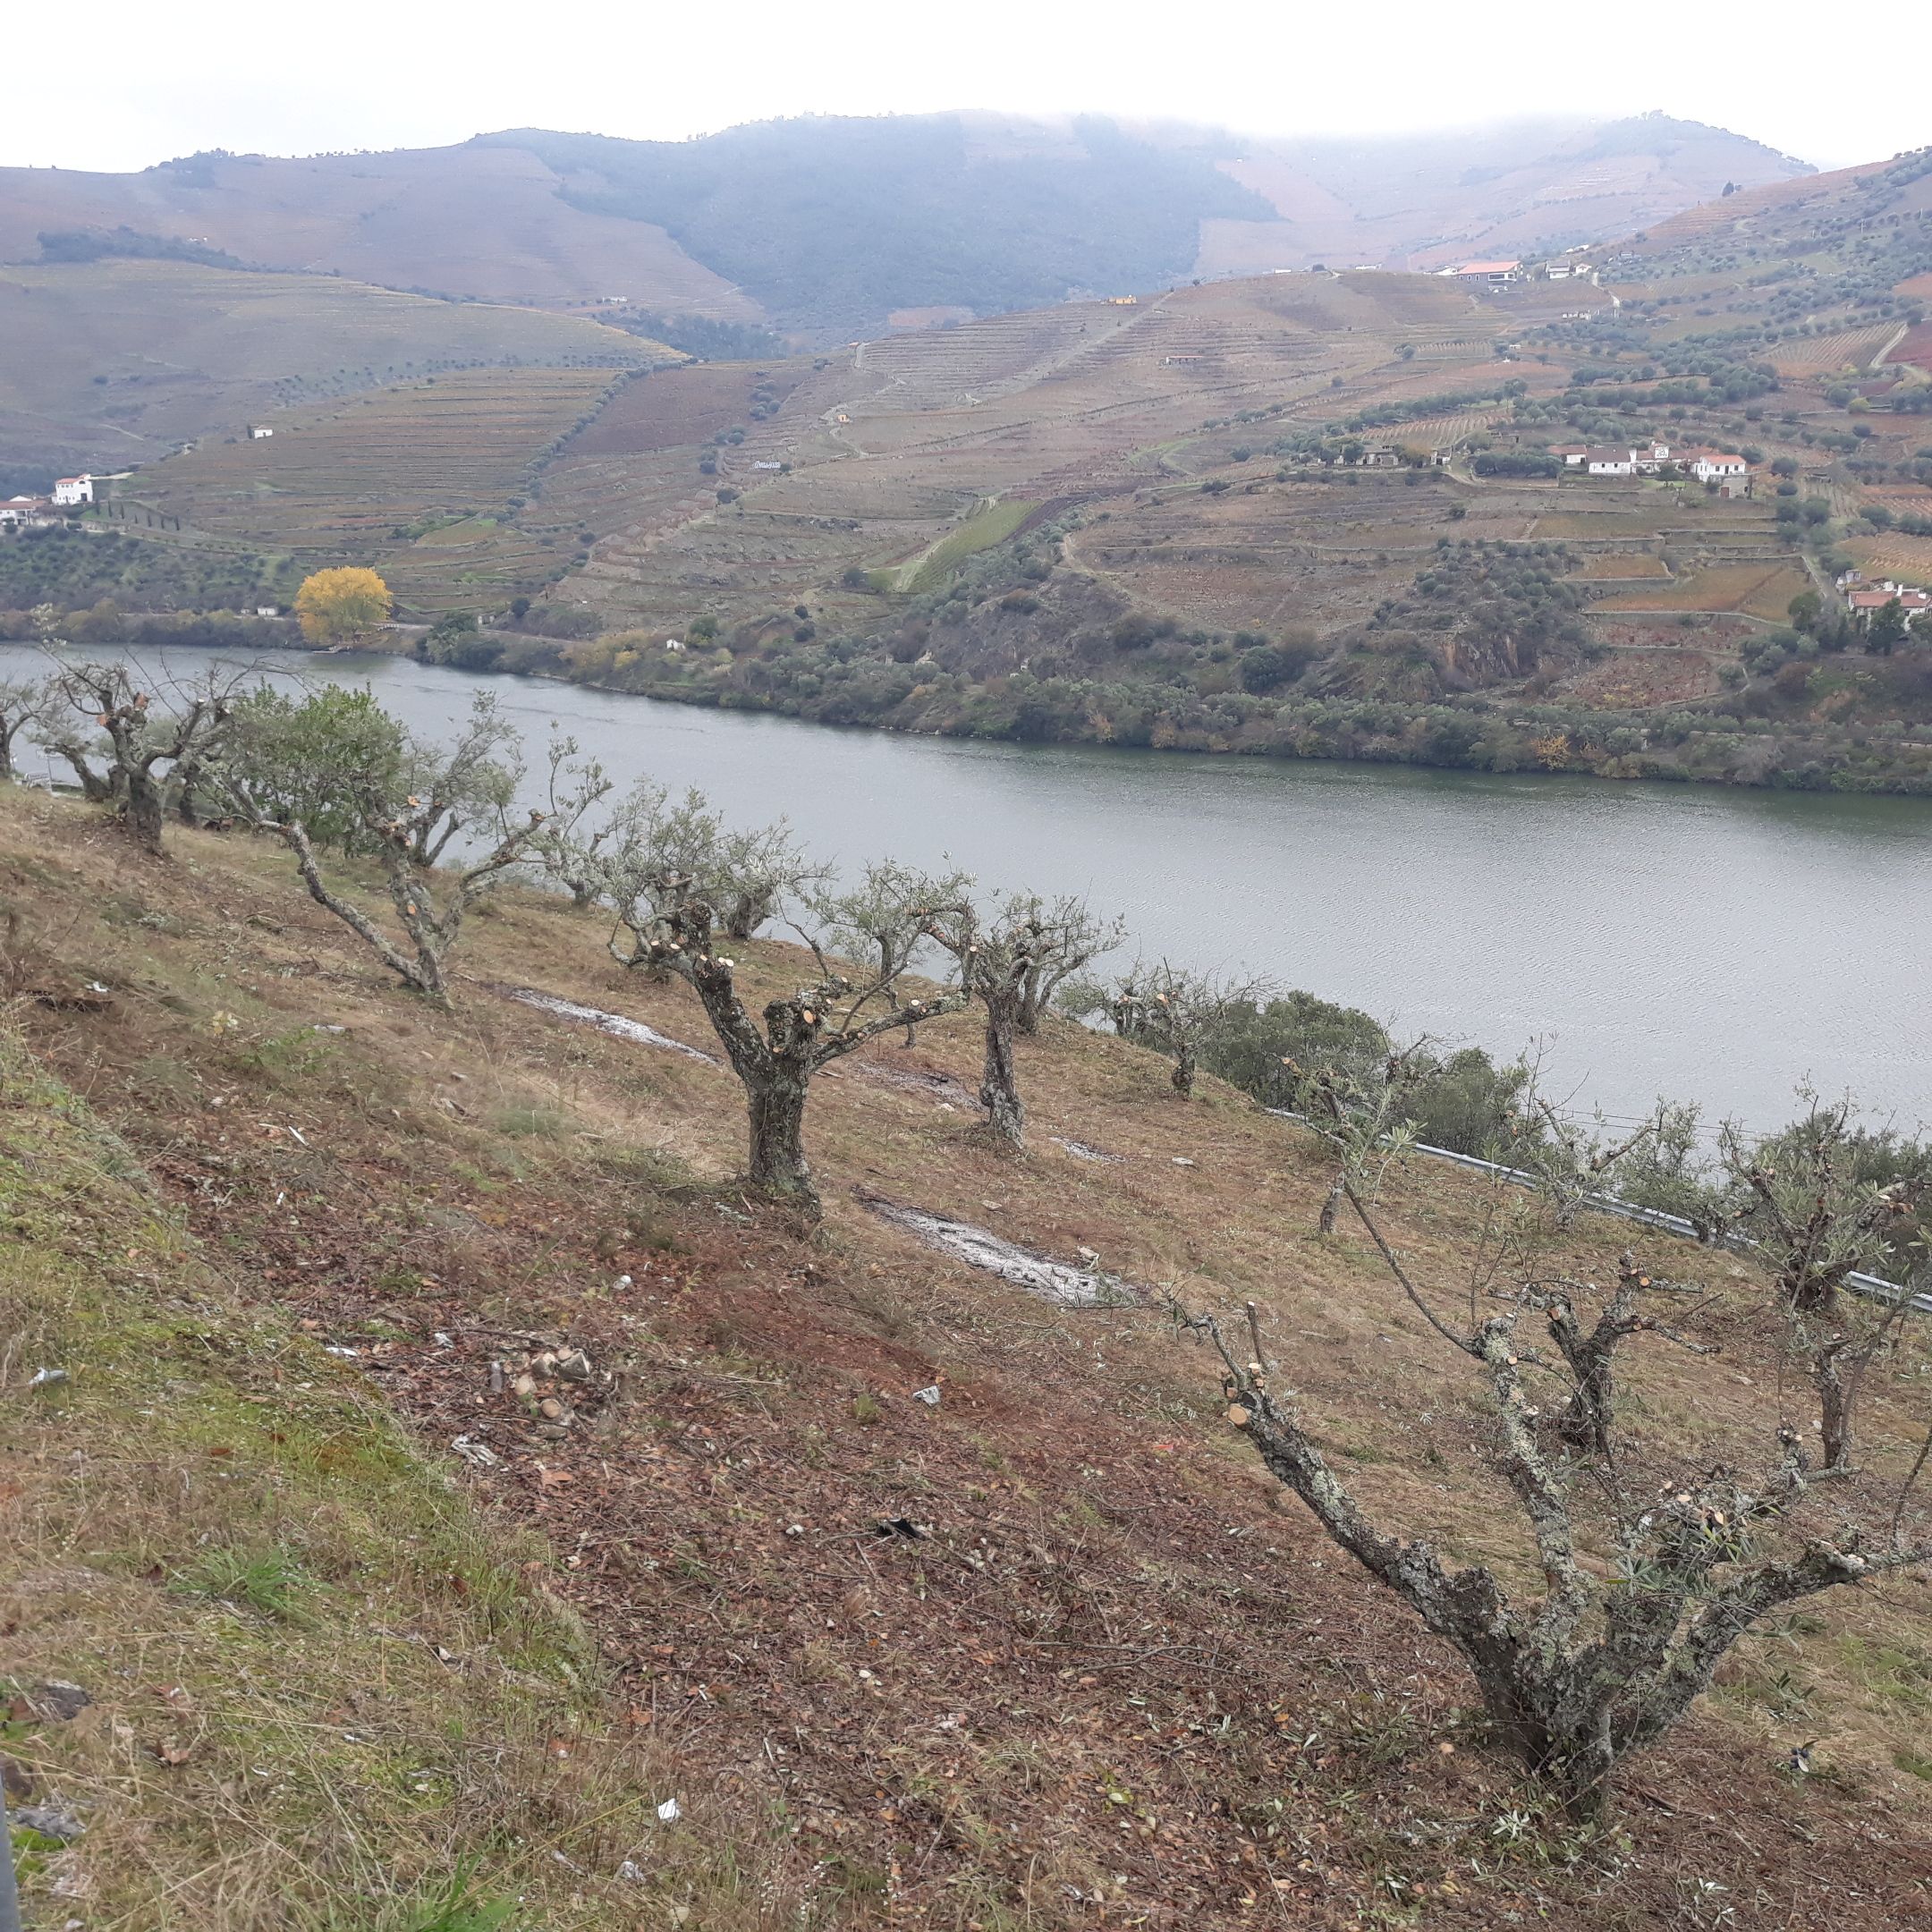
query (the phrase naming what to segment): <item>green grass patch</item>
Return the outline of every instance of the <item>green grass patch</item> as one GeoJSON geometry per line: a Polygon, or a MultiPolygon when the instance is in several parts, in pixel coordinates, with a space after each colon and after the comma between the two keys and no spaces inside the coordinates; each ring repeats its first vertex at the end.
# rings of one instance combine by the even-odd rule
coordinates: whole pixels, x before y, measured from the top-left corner
{"type": "Polygon", "coordinates": [[[917,594],[938,588],[970,557],[1009,539],[1036,506],[1019,498],[989,502],[899,572],[897,589],[903,593],[917,594]]]}

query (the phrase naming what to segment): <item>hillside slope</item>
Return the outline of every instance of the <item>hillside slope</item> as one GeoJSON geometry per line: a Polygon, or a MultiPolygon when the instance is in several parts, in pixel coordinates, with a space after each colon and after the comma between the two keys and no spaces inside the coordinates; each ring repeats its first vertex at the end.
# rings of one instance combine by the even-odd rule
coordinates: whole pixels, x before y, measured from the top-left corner
{"type": "MultiPolygon", "coordinates": [[[[1461,1932],[1533,1919],[1614,1932],[1736,1897],[1779,1926],[1905,1928],[1922,1912],[1932,1819],[1920,1727],[1932,1661],[1910,1584],[1834,1599],[1745,1643],[1686,1729],[1627,1774],[1620,1836],[1594,1843],[1536,1818],[1482,1735],[1462,1670],[1275,1494],[1223,1419],[1216,1376],[1171,1330],[1157,1286],[1216,1307],[1250,1295],[1352,1485],[1451,1555],[1529,1568],[1465,1406],[1472,1392],[1356,1237],[1310,1236],[1328,1174],[1312,1143],[1216,1084],[1188,1106],[1139,1050],[1059,1025],[1021,1048],[1036,1151],[998,1157],[971,1128],[979,1039],[962,1018],[846,1062],[815,1085],[808,1134],[830,1216],[809,1241],[742,1196],[738,1095],[720,1067],[536,1013],[503,995],[530,984],[709,1046],[690,995],[621,973],[592,922],[535,894],[506,894],[468,932],[454,1014],[414,1005],[298,889],[278,847],[187,832],[152,866],[74,802],[0,792],[0,880],[21,1035],[152,1176],[157,1204],[54,1161],[45,1075],[7,1060],[12,1209],[37,1269],[1,1411],[26,1445],[3,1585],[23,1678],[90,1681],[90,1715],[8,1733],[42,1795],[80,1806],[88,1834],[30,1867],[31,1911],[79,1881],[132,1924],[179,1909],[205,1929],[439,1923],[405,1910],[429,1843],[517,1928],[670,1921],[712,1928],[1351,1927],[1406,1921],[1461,1932]],[[867,1206],[879,1196],[972,1222],[1055,1258],[1094,1248],[1126,1285],[1100,1307],[1063,1308],[931,1252],[867,1206]],[[527,1354],[570,1343],[590,1359],[546,1415],[509,1385],[527,1354]],[[306,1809],[326,1775],[346,1786],[351,1818],[331,1835],[306,1809]],[[71,1396],[25,1392],[29,1367],[58,1357],[71,1396]],[[152,1590],[202,1606],[149,1638],[152,1590]],[[76,1326],[77,1280],[114,1299],[97,1326],[76,1326]],[[1809,1739],[1821,1774],[1795,1783],[1777,1768],[1809,1739]],[[181,1271],[184,1253],[219,1268],[224,1301],[181,1271]],[[495,1568],[449,1550],[479,1521],[495,1568]],[[337,1646],[323,1687],[302,1615],[337,1646]],[[425,1466],[461,1494],[422,1502],[425,1466]]],[[[1778,1365],[1749,1318],[1756,1291],[1731,1262],[1659,1241],[1653,1265],[1706,1282],[1716,1300],[1689,1315],[1716,1360],[1644,1346],[1631,1371],[1637,1481],[1678,1452],[1755,1457],[1775,1410],[1778,1365]]],[[[1394,1238],[1437,1279],[1482,1221],[1482,1201],[1459,1176],[1419,1170],[1391,1185],[1394,1238]]],[[[1923,1416],[1885,1397],[1868,1420],[1875,1470],[1895,1477],[1923,1416]]],[[[1560,1262],[1602,1279],[1628,1230],[1585,1220],[1560,1262]]],[[[792,955],[750,947],[758,985],[784,984],[792,955]]]]}
{"type": "Polygon", "coordinates": [[[0,467],[114,470],[169,454],[185,441],[243,435],[253,420],[287,404],[365,390],[402,377],[491,365],[622,369],[675,359],[674,351],[587,320],[513,308],[435,301],[331,276],[258,274],[172,260],[109,260],[0,269],[0,467]]]}
{"type": "Polygon", "coordinates": [[[1803,163],[1724,130],[1652,114],[1604,124],[1538,119],[1385,141],[1329,140],[1262,143],[1223,169],[1270,200],[1275,220],[1205,223],[1197,274],[1250,273],[1315,263],[1431,268],[1473,257],[1530,257],[1618,236],[1726,193],[1809,173],[1803,163]]]}
{"type": "Polygon", "coordinates": [[[1318,264],[1427,267],[1476,251],[1524,253],[1616,236],[1721,192],[1801,173],[1804,165],[1721,130],[1654,115],[1608,123],[1530,121],[1449,134],[1362,141],[1261,140],[1201,127],[965,114],[855,119],[827,116],[737,126],[694,141],[651,142],[528,129],[492,134],[451,148],[287,159],[206,152],[122,176],[60,170],[0,170],[0,259],[38,260],[44,234],[60,250],[208,250],[252,266],[330,273],[433,293],[562,305],[626,301],[649,312],[771,323],[822,343],[955,313],[986,315],[1089,294],[1143,292],[1188,278],[1318,264]]]}
{"type": "Polygon", "coordinates": [[[460,148],[286,158],[210,153],[169,161],[132,174],[95,174],[71,169],[0,169],[0,261],[38,259],[42,233],[106,235],[123,226],[148,238],[189,238],[253,266],[330,274],[399,288],[496,301],[580,303],[646,295],[657,309],[751,320],[756,309],[649,224],[586,212],[558,198],[559,178],[529,149],[460,148]]]}

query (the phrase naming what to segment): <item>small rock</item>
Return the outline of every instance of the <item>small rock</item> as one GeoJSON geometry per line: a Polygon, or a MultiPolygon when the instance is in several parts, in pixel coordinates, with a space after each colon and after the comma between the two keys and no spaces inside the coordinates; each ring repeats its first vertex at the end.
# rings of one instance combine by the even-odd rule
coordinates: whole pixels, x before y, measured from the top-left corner
{"type": "Polygon", "coordinates": [[[660,1821],[668,1823],[674,1821],[682,1816],[682,1809],[674,1797],[663,1801],[657,1808],[657,1814],[660,1821]]]}
{"type": "Polygon", "coordinates": [[[912,1399],[929,1407],[937,1407],[941,1399],[941,1388],[936,1384],[912,1391],[912,1399]]]}
{"type": "Polygon", "coordinates": [[[591,1365],[587,1354],[581,1349],[571,1349],[555,1355],[554,1371],[560,1378],[581,1382],[589,1380],[592,1373],[591,1365]]]}
{"type": "Polygon", "coordinates": [[[37,1369],[26,1385],[30,1389],[55,1386],[65,1383],[70,1379],[68,1371],[64,1368],[44,1367],[37,1369]]]}
{"type": "Polygon", "coordinates": [[[501,1394],[504,1387],[504,1372],[503,1363],[499,1360],[492,1360],[489,1366],[488,1377],[489,1391],[493,1394],[501,1394]]]}
{"type": "Polygon", "coordinates": [[[17,1802],[31,1796],[34,1787],[33,1776],[26,1767],[9,1757],[0,1755],[0,1790],[8,1801],[17,1802]]]}
{"type": "Polygon", "coordinates": [[[69,1843],[81,1835],[85,1827],[72,1812],[61,1806],[50,1803],[46,1805],[30,1805],[18,1808],[11,1814],[14,1822],[46,1836],[69,1843]]]}
{"type": "Polygon", "coordinates": [[[527,1370],[518,1375],[513,1385],[513,1392],[520,1400],[528,1401],[535,1396],[537,1386],[536,1377],[527,1370]]]}
{"type": "Polygon", "coordinates": [[[567,1419],[570,1412],[563,1402],[555,1397],[544,1398],[538,1405],[538,1412],[546,1419],[552,1422],[561,1422],[567,1419]]]}
{"type": "Polygon", "coordinates": [[[1171,1163],[1178,1167],[1191,1168],[1198,1165],[1192,1158],[1182,1157],[1174,1157],[1171,1163]]]}
{"type": "Polygon", "coordinates": [[[620,1863],[615,1875],[620,1880],[633,1883],[644,1883],[647,1875],[643,1868],[631,1860],[626,1859],[620,1863]]]}
{"type": "Polygon", "coordinates": [[[62,1721],[71,1721],[92,1701],[90,1693],[79,1684],[65,1680],[49,1680],[39,1684],[33,1692],[30,1700],[38,1712],[62,1721]]]}

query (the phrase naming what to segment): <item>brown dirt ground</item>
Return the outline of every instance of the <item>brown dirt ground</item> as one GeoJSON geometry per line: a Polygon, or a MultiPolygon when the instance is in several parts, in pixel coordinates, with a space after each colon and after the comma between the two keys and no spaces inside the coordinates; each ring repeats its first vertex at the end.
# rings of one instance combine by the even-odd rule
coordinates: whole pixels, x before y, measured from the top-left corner
{"type": "MultiPolygon", "coordinates": [[[[22,910],[37,984],[104,983],[108,1012],[27,1011],[33,1045],[131,1144],[230,1271],[344,1348],[434,1451],[464,1433],[502,1461],[463,1479],[485,1509],[548,1539],[549,1578],[597,1633],[619,1706],[717,1800],[783,1820],[779,1841],[853,1925],[1431,1928],[1920,1925],[1932,1868],[1932,1790],[1902,1766],[1922,1743],[1932,1661],[1922,1586],[1829,1601],[1745,1644],[1691,1722],[1623,1775],[1617,1831],[1590,1844],[1527,1821],[1511,1767],[1486,1747],[1459,1662],[1338,1555],[1221,1421],[1215,1377],[1148,1305],[1064,1311],[933,1255],[863,1210],[855,1191],[877,1188],[1068,1259],[1085,1243],[1124,1277],[1221,1307],[1250,1294],[1324,1438],[1370,1507],[1521,1577],[1527,1554],[1485,1460],[1474,1393],[1351,1237],[1310,1236],[1326,1174],[1309,1143],[1224,1089],[1181,1104],[1145,1054],[1057,1024],[1021,1053],[1038,1152],[996,1156],[945,1094],[838,1068],[815,1086],[809,1141],[829,1213],[809,1239],[737,1192],[739,1097],[722,1072],[530,1013],[489,988],[531,982],[708,1045],[686,990],[626,976],[600,953],[601,928],[533,894],[508,893],[472,926],[455,1014],[428,1013],[384,980],[341,928],[296,894],[279,853],[235,838],[176,834],[169,863],[148,863],[76,804],[21,798],[0,809],[0,894],[22,910]],[[489,1365],[555,1336],[587,1350],[596,1378],[557,1389],[572,1417],[562,1429],[489,1389],[489,1365]],[[1779,1769],[1791,1745],[1817,1737],[1823,1775],[1795,1784],[1779,1769]],[[1049,1151],[1055,1133],[1123,1157],[1103,1165],[1049,1151]]],[[[1759,1462],[1787,1372],[1732,1263],[1660,1241],[1652,1266],[1706,1280],[1717,1299],[1696,1321],[1716,1357],[1644,1352],[1628,1453],[1636,1480],[1703,1457],[1759,1462]]],[[[1483,1209],[1473,1190],[1433,1170],[1392,1187],[1389,1223],[1412,1261],[1444,1284],[1483,1209]]],[[[977,1080],[975,1030],[958,1019],[872,1053],[882,1067],[977,1080]]],[[[1915,1412],[1888,1394],[1869,1416],[1875,1483],[1907,1459],[1915,1412]]],[[[1589,1222],[1567,1243],[1566,1267],[1604,1279],[1624,1232],[1589,1222]]],[[[786,971],[783,948],[758,946],[755,979],[786,971]]]]}

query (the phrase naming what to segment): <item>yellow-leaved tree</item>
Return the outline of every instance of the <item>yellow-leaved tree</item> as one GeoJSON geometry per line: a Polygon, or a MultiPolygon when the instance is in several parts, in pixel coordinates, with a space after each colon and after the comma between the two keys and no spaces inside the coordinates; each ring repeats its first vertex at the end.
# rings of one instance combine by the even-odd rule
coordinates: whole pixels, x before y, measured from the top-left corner
{"type": "Polygon", "coordinates": [[[313,644],[326,646],[352,643],[364,639],[390,616],[391,597],[385,581],[375,571],[361,567],[338,567],[315,572],[303,581],[294,602],[304,638],[313,644]]]}

